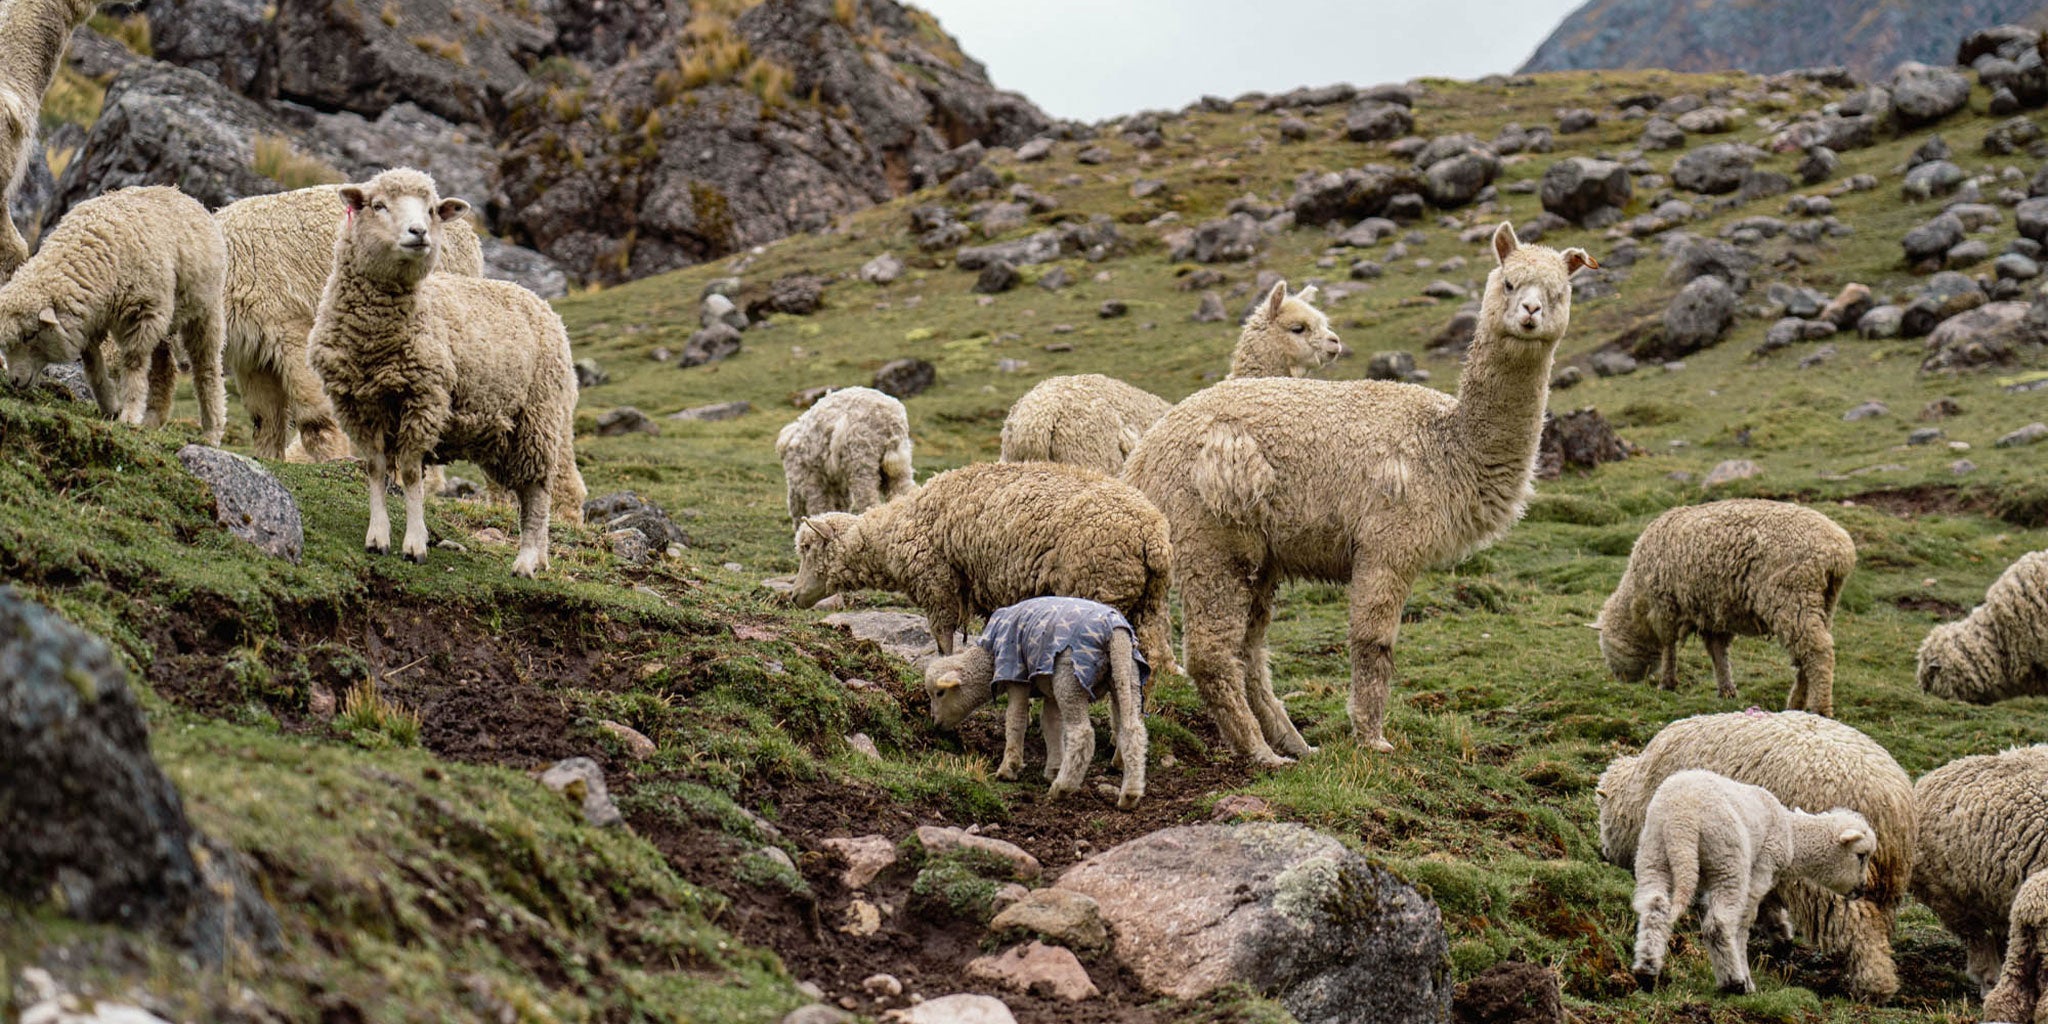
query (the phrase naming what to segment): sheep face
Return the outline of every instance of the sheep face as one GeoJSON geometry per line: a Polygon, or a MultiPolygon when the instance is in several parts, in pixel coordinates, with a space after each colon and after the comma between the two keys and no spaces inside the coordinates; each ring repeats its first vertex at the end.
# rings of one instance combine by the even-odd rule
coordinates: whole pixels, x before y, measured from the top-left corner
{"type": "Polygon", "coordinates": [[[1540,245],[1522,245],[1509,224],[1502,222],[1494,235],[1493,245],[1499,264],[1489,276],[1482,304],[1481,319],[1494,327],[1501,336],[1539,344],[1545,348],[1556,343],[1567,331],[1572,294],[1570,278],[1577,269],[1599,266],[1583,249],[1573,248],[1560,252],[1540,245]]]}
{"type": "Polygon", "coordinates": [[[9,382],[18,390],[33,387],[45,365],[70,360],[79,349],[70,339],[53,309],[46,307],[40,310],[0,317],[0,354],[4,354],[9,382]]]}
{"type": "Polygon", "coordinates": [[[1922,690],[1934,696],[1952,700],[1983,701],[1988,698],[1978,674],[1976,661],[1961,641],[1967,622],[1951,622],[1935,626],[1926,637],[1917,652],[1917,680],[1922,690]]]}
{"type": "Polygon", "coordinates": [[[1815,863],[1809,864],[1803,874],[1807,879],[1836,893],[1854,898],[1867,882],[1869,863],[1875,849],[1874,832],[1862,814],[1845,808],[1837,808],[1820,816],[1827,824],[1832,841],[1815,863]]]}
{"type": "Polygon", "coordinates": [[[804,519],[797,527],[795,541],[801,563],[791,597],[797,608],[810,608],[834,592],[846,541],[850,540],[857,529],[857,517],[848,513],[834,512],[804,519]]]}
{"type": "Polygon", "coordinates": [[[1592,626],[1599,634],[1599,646],[1604,660],[1617,680],[1624,683],[1638,683],[1647,678],[1661,651],[1634,616],[1614,596],[1610,596],[1592,626]]]}
{"type": "Polygon", "coordinates": [[[441,199],[431,178],[420,172],[402,168],[384,172],[363,185],[344,186],[338,192],[348,212],[342,235],[356,270],[371,278],[414,284],[433,270],[443,242],[443,224],[467,213],[469,205],[461,199],[441,199]]]}
{"type": "Polygon", "coordinates": [[[958,654],[934,658],[925,669],[925,686],[934,721],[943,728],[956,729],[973,711],[991,702],[993,695],[993,660],[988,651],[977,644],[970,644],[958,654]]]}
{"type": "Polygon", "coordinates": [[[1601,852],[1604,859],[1623,867],[1628,867],[1637,838],[1633,833],[1626,834],[1618,815],[1610,811],[1610,804],[1616,801],[1630,802],[1637,785],[1637,773],[1640,757],[1624,756],[1614,760],[1601,775],[1596,785],[1595,798],[1601,852]]]}
{"type": "Polygon", "coordinates": [[[1287,282],[1281,281],[1274,286],[1256,308],[1246,325],[1246,333],[1258,335],[1257,343],[1265,349],[1281,355],[1292,376],[1302,376],[1350,351],[1331,328],[1327,316],[1309,304],[1316,296],[1316,287],[1311,285],[1292,297],[1287,294],[1287,282]]]}

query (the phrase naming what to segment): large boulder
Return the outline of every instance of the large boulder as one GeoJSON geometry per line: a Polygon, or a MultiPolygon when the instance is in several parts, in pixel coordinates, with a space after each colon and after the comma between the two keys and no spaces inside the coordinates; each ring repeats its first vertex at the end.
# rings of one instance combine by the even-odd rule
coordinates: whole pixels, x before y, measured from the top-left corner
{"type": "Polygon", "coordinates": [[[1540,186],[1540,198],[1543,209],[1573,222],[1597,227],[1618,217],[1632,195],[1629,173],[1625,166],[1619,163],[1582,157],[1571,157],[1552,164],[1543,175],[1540,186]]]}
{"type": "Polygon", "coordinates": [[[1928,335],[1921,368],[1922,372],[1969,369],[2012,364],[2018,359],[2018,348],[2040,340],[2028,320],[2029,303],[2012,301],[1990,303],[1961,313],[1943,321],[1928,335]]]}
{"type": "Polygon", "coordinates": [[[1908,338],[1929,335],[1941,322],[1985,304],[1989,298],[1972,277],[1955,271],[1944,271],[1931,276],[1912,302],[1905,307],[1901,317],[1901,333],[1908,338]]]}
{"type": "Polygon", "coordinates": [[[256,97],[274,94],[275,54],[273,25],[276,5],[268,0],[151,0],[146,9],[149,20],[151,54],[157,59],[194,69],[236,92],[256,97]]]}
{"type": "Polygon", "coordinates": [[[1734,321],[1738,299],[1737,292],[1718,276],[1704,275],[1690,281],[1669,304],[1663,317],[1664,335],[1663,357],[1675,359],[1718,343],[1734,321]]]}
{"type": "Polygon", "coordinates": [[[1355,142],[1381,141],[1406,135],[1413,130],[1413,117],[1408,107],[1402,104],[1373,99],[1359,100],[1348,110],[1345,121],[1346,138],[1355,142]]]}
{"type": "Polygon", "coordinates": [[[255,460],[218,448],[188,443],[176,455],[185,469],[208,486],[215,500],[217,521],[236,536],[253,544],[266,553],[299,564],[303,553],[303,532],[301,516],[292,494],[270,471],[255,460]]]}
{"type": "Polygon", "coordinates": [[[366,180],[392,166],[408,166],[431,173],[442,196],[464,198],[485,217],[502,204],[499,194],[499,155],[487,136],[472,127],[461,126],[407,100],[390,106],[373,118],[349,111],[315,115],[309,136],[325,151],[335,155],[335,168],[352,180],[366,180]]]}
{"type": "Polygon", "coordinates": [[[1963,240],[1965,232],[1961,219],[1951,213],[1942,213],[1910,230],[1900,241],[1908,265],[1938,264],[1944,260],[1948,251],[1963,240]]]}
{"type": "Polygon", "coordinates": [[[553,24],[545,18],[518,18],[483,0],[413,0],[372,11],[351,4],[287,3],[273,5],[275,49],[274,88],[277,97],[322,110],[349,110],[373,119],[398,102],[409,101],[452,121],[477,125],[491,124],[509,95],[527,82],[526,65],[538,60],[557,41],[553,24]],[[474,31],[464,26],[489,25],[489,31],[474,31]]]}
{"type": "Polygon", "coordinates": [[[1624,460],[1631,454],[1632,446],[1617,435],[1610,424],[1595,408],[1587,407],[1558,416],[1546,414],[1536,462],[1536,474],[1539,479],[1558,479],[1566,469],[1590,470],[1601,464],[1624,460]]]}
{"type": "Polygon", "coordinates": [[[569,289],[568,275],[560,265],[537,251],[501,241],[488,235],[480,235],[483,261],[483,274],[487,278],[519,284],[544,299],[552,300],[567,296],[569,289]]]}
{"type": "Polygon", "coordinates": [[[1420,1024],[1446,1021],[1451,995],[1449,952],[1438,911],[1426,897],[1335,839],[1294,823],[1181,826],[1158,831],[1097,854],[1065,872],[1056,887],[1094,898],[1111,930],[1116,958],[1150,991],[1182,1000],[1200,1000],[1233,983],[1276,997],[1301,1024],[1420,1024]]]}
{"type": "Polygon", "coordinates": [[[1679,284],[1688,283],[1703,275],[1715,276],[1727,283],[1738,294],[1746,292],[1751,285],[1751,273],[1761,261],[1758,256],[1729,243],[1682,233],[1673,235],[1666,241],[1665,252],[1670,261],[1666,276],[1668,282],[1679,284]]]}
{"type": "Polygon", "coordinates": [[[1972,86],[1968,78],[1954,69],[1909,62],[1901,65],[1893,75],[1890,86],[1894,114],[1904,127],[1913,127],[1942,119],[1962,109],[1967,103],[1972,86]]]}
{"type": "Polygon", "coordinates": [[[1353,223],[1364,218],[1384,215],[1395,196],[1422,192],[1425,184],[1418,172],[1379,165],[1370,165],[1338,172],[1306,175],[1297,180],[1295,190],[1287,204],[1298,225],[1317,226],[1334,221],[1353,223]]]}
{"type": "Polygon", "coordinates": [[[1442,208],[1455,208],[1469,203],[1494,180],[1502,167],[1499,158],[1484,146],[1476,146],[1467,151],[1431,164],[1425,172],[1425,193],[1431,203],[1442,208]]]}
{"type": "Polygon", "coordinates": [[[1247,261],[1258,252],[1262,241],[1261,225],[1248,214],[1239,211],[1224,218],[1201,223],[1169,255],[1175,261],[1191,259],[1202,263],[1247,261]]]}
{"type": "Polygon", "coordinates": [[[1672,180],[1679,187],[1706,194],[1720,194],[1737,190],[1761,153],[1753,147],[1737,143],[1718,143],[1693,149],[1677,160],[1672,168],[1672,180]]]}

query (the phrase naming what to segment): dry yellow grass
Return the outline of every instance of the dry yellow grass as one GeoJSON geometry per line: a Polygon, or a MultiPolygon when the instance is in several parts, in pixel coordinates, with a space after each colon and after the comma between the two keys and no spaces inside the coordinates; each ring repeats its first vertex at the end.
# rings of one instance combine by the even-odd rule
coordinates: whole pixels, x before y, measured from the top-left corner
{"type": "Polygon", "coordinates": [[[337,170],[318,159],[299,152],[288,139],[280,136],[262,135],[254,138],[251,168],[257,173],[270,178],[291,189],[342,182],[346,177],[337,170]]]}

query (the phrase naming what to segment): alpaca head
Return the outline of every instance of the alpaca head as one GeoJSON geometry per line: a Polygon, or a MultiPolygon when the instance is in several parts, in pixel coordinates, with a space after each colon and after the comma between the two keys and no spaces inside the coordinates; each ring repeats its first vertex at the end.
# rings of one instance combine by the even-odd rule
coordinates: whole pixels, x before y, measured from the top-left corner
{"type": "Polygon", "coordinates": [[[461,199],[442,199],[432,178],[414,169],[389,169],[364,184],[343,186],[338,192],[347,212],[339,237],[341,253],[352,270],[372,278],[408,285],[416,283],[432,272],[443,244],[443,224],[467,213],[470,205],[461,199]]]}
{"type": "Polygon", "coordinates": [[[1570,276],[1580,268],[1597,268],[1599,264],[1582,249],[1572,247],[1561,252],[1545,246],[1520,244],[1511,225],[1503,222],[1493,235],[1493,246],[1499,265],[1489,276],[1482,304],[1481,329],[1501,337],[1533,343],[1546,350],[1564,336],[1569,322],[1572,293],[1570,276]]]}
{"type": "Polygon", "coordinates": [[[813,607],[837,589],[834,582],[839,576],[846,552],[851,548],[858,535],[858,517],[844,512],[830,512],[800,520],[796,529],[795,540],[800,562],[796,582],[791,595],[793,603],[800,608],[813,607]]]}
{"type": "Polygon", "coordinates": [[[1350,351],[1329,326],[1329,318],[1311,305],[1317,291],[1313,285],[1290,297],[1285,280],[1278,282],[1255,307],[1245,322],[1232,360],[1231,377],[1282,376],[1301,376],[1350,351]]]}

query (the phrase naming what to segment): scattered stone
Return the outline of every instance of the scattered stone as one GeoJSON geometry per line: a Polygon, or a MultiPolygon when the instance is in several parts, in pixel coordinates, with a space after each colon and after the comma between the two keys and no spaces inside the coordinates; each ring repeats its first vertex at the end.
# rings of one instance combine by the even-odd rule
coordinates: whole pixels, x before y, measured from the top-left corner
{"type": "Polygon", "coordinates": [[[1904,314],[1903,307],[1892,305],[1875,306],[1858,319],[1856,327],[1859,336],[1867,340],[1880,340],[1895,337],[1901,333],[1904,314]]]}
{"type": "Polygon", "coordinates": [[[1853,422],[1886,416],[1890,413],[1888,407],[1884,402],[1876,400],[1869,400],[1854,407],[1843,414],[1843,421],[1853,422]]]}
{"type": "Polygon", "coordinates": [[[1898,66],[1889,85],[1894,113],[1902,125],[1909,128],[1939,120],[1962,109],[1967,103],[1971,88],[1969,79],[1953,69],[1908,62],[1898,66]]]}
{"type": "Polygon", "coordinates": [[[1681,188],[1707,194],[1720,194],[1734,191],[1742,186],[1744,176],[1750,172],[1755,161],[1761,154],[1753,147],[1737,143],[1718,143],[1694,149],[1678,159],[1672,169],[1672,181],[1681,188]]]}
{"type": "Polygon", "coordinates": [[[701,329],[690,336],[676,361],[679,368],[689,368],[724,360],[740,352],[743,345],[741,333],[730,325],[720,322],[701,329]]]}
{"type": "Polygon", "coordinates": [[[956,849],[970,850],[989,855],[1008,864],[1014,877],[1024,880],[1034,879],[1040,876],[1042,869],[1037,859],[1013,843],[970,832],[960,828],[925,825],[918,827],[914,833],[919,843],[928,854],[939,854],[956,849]]]}
{"type": "Polygon", "coordinates": [[[540,781],[547,788],[564,796],[580,806],[585,822],[594,827],[610,827],[623,825],[624,818],[608,794],[602,768],[589,757],[574,757],[557,762],[540,775],[540,781]]]}
{"type": "Polygon", "coordinates": [[[1953,475],[1965,475],[1975,471],[1978,467],[1969,459],[1960,459],[1950,463],[1949,469],[1953,475]]]}
{"type": "Polygon", "coordinates": [[[44,367],[38,379],[38,384],[42,389],[50,391],[61,397],[75,402],[96,403],[95,393],[86,377],[81,362],[51,363],[44,367]]]}
{"type": "Polygon", "coordinates": [[[2018,360],[2016,349],[2035,336],[2027,323],[2029,305],[2021,301],[1989,303],[1942,320],[1927,336],[1926,351],[1921,367],[1922,371],[1973,369],[1993,365],[2008,365],[2018,360]]]}
{"type": "Polygon", "coordinates": [[[1716,344],[1734,321],[1738,298],[1735,290],[1718,276],[1704,275],[1690,281],[1671,302],[1664,315],[1664,357],[1679,358],[1716,344]]]}
{"type": "Polygon", "coordinates": [[[1462,299],[1467,297],[1469,293],[1465,288],[1451,282],[1439,279],[1432,282],[1424,288],[1423,294],[1430,297],[1442,299],[1462,299]]]}
{"type": "Polygon", "coordinates": [[[936,367],[923,359],[905,357],[893,360],[885,364],[876,371],[872,383],[874,388],[899,399],[909,398],[928,390],[936,382],[936,367]]]}
{"type": "Polygon", "coordinates": [[[836,612],[823,620],[825,625],[845,630],[858,639],[872,640],[885,651],[915,664],[937,651],[925,618],[911,613],[882,611],[836,612]]]}
{"type": "Polygon", "coordinates": [[[665,550],[669,544],[689,545],[689,538],[661,506],[630,491],[612,493],[585,501],[583,508],[586,523],[610,533],[622,530],[633,530],[642,534],[652,550],[665,550]]]}
{"type": "Polygon", "coordinates": [[[1947,396],[1928,401],[1917,414],[1917,419],[1924,421],[1941,421],[1961,414],[1963,410],[1960,405],[1954,398],[1947,396]]]}
{"type": "Polygon", "coordinates": [[[1939,428],[1928,427],[1915,429],[1908,435],[1907,445],[1920,446],[1930,444],[1944,436],[1944,432],[1939,428]]]}
{"type": "Polygon", "coordinates": [[[1224,321],[1228,319],[1227,309],[1222,298],[1218,293],[1212,291],[1204,293],[1193,316],[1195,322],[1203,323],[1224,321]]]}
{"type": "Polygon", "coordinates": [[[2031,280],[2041,275],[2041,265],[2034,259],[2016,252],[2009,252],[1998,257],[1993,266],[1993,272],[2000,279],[2019,281],[2031,280]]]}
{"type": "Polygon", "coordinates": [[[266,468],[253,459],[213,447],[188,443],[176,453],[183,468],[206,485],[213,496],[217,521],[236,536],[253,544],[266,553],[298,565],[302,558],[304,538],[300,512],[290,491],[266,468]]]}
{"type": "Polygon", "coordinates": [[[604,437],[614,437],[634,433],[642,433],[657,437],[661,431],[659,425],[635,407],[623,406],[597,416],[598,435],[604,437]]]}
{"type": "Polygon", "coordinates": [[[624,529],[607,532],[605,537],[615,558],[624,563],[636,565],[646,564],[652,559],[653,549],[643,534],[635,530],[624,529]]]}
{"type": "Polygon", "coordinates": [[[860,276],[863,281],[879,286],[887,285],[897,280],[905,270],[903,262],[892,254],[884,253],[864,263],[860,270],[860,276]]]}
{"type": "Polygon", "coordinates": [[[1992,155],[2010,155],[2022,153],[2033,143],[2042,138],[2042,128],[2027,117],[2013,117],[1994,126],[1987,131],[1982,143],[1983,152],[1992,155]]]}
{"type": "Polygon", "coordinates": [[[1429,346],[1431,352],[1442,354],[1461,354],[1467,350],[1475,337],[1479,316],[1477,308],[1460,309],[1432,339],[1429,346]]]}
{"type": "Polygon", "coordinates": [[[872,761],[882,761],[883,757],[873,739],[867,734],[863,732],[855,732],[846,737],[847,746],[854,752],[863,756],[872,761]]]}
{"type": "Polygon", "coordinates": [[[1016,159],[1023,163],[1035,162],[1044,160],[1052,153],[1055,143],[1052,138],[1043,136],[1029,140],[1019,146],[1015,152],[1016,159]]]}
{"type": "Polygon", "coordinates": [[[1910,230],[1901,240],[1906,260],[1912,266],[1941,262],[1950,249],[1963,241],[1965,230],[1960,219],[1949,213],[1943,213],[1910,230]]]}
{"type": "Polygon", "coordinates": [[[680,421],[713,422],[735,419],[752,411],[751,403],[746,400],[730,401],[689,408],[668,415],[667,419],[680,421]]]}
{"type": "Polygon", "coordinates": [[[814,1003],[792,1011],[782,1018],[780,1024],[850,1024],[854,1019],[850,1014],[837,1008],[820,1003],[814,1003]]]}
{"type": "Polygon", "coordinates": [[[884,1019],[889,1024],[1016,1024],[1013,1014],[1001,1000],[989,996],[963,993],[932,999],[908,1008],[891,1011],[884,1019]]]}
{"type": "Polygon", "coordinates": [[[1582,108],[1559,111],[1557,134],[1575,134],[1590,130],[1597,125],[1599,118],[1595,112],[1582,108]]]}
{"type": "Polygon", "coordinates": [[[1345,134],[1347,139],[1354,142],[1370,142],[1387,140],[1409,134],[1413,129],[1413,117],[1408,107],[1401,104],[1365,98],[1353,104],[1347,112],[1345,120],[1345,134]]]}
{"type": "Polygon", "coordinates": [[[1818,184],[1831,178],[1839,170],[1840,162],[1839,158],[1833,150],[1823,145],[1812,145],[1807,147],[1796,170],[1802,183],[1809,185],[1818,184]]]}
{"type": "Polygon", "coordinates": [[[872,902],[862,899],[852,899],[843,910],[843,921],[838,930],[844,933],[857,937],[865,937],[873,935],[879,931],[881,923],[880,909],[872,902]]]}
{"type": "Polygon", "coordinates": [[[1098,306],[1097,314],[1100,319],[1110,319],[1121,318],[1129,313],[1128,305],[1123,300],[1106,300],[1098,306]]]}
{"type": "Polygon", "coordinates": [[[608,383],[610,379],[609,374],[593,359],[585,358],[574,361],[574,369],[579,389],[588,389],[608,383]]]}
{"type": "Polygon", "coordinates": [[[1404,351],[1387,351],[1376,353],[1370,360],[1367,371],[1367,378],[1374,380],[1401,381],[1413,381],[1417,372],[1414,354],[1404,351]]]}
{"type": "Polygon", "coordinates": [[[1993,445],[1999,448],[2009,448],[2035,444],[2048,439],[2048,423],[2034,422],[2001,437],[1993,445]]]}
{"type": "Polygon", "coordinates": [[[1682,149],[1686,142],[1685,133],[1677,124],[1667,118],[1657,117],[1647,121],[1639,138],[1640,149],[1651,151],[1657,151],[1682,149]]]}
{"type": "Polygon", "coordinates": [[[1100,146],[1089,146],[1076,153],[1075,158],[1078,163],[1085,165],[1097,165],[1105,163],[1112,159],[1113,154],[1105,148],[1100,146]]]}
{"type": "Polygon", "coordinates": [[[1263,236],[1259,222],[1246,213],[1239,212],[1220,219],[1203,222],[1190,231],[1185,231],[1179,242],[1171,247],[1169,257],[1176,261],[1191,260],[1201,263],[1236,262],[1250,259],[1260,248],[1263,236]]]}
{"type": "Polygon", "coordinates": [[[1713,467],[1702,481],[1702,488],[1712,488],[1736,481],[1753,478],[1761,474],[1761,467],[1753,460],[1725,460],[1713,467]]]}
{"type": "Polygon", "coordinates": [[[654,755],[658,748],[652,740],[642,733],[625,724],[608,720],[599,721],[600,727],[620,740],[627,748],[629,755],[638,760],[643,760],[654,755]]]}
{"type": "Polygon", "coordinates": [[[1817,318],[1833,324],[1839,329],[1847,329],[1855,325],[1871,307],[1872,301],[1871,292],[1867,286],[1853,282],[1847,285],[1817,313],[1817,318]]]}
{"type": "Polygon", "coordinates": [[[1594,408],[1587,407],[1560,415],[1546,415],[1536,462],[1536,476],[1542,479],[1559,479],[1565,469],[1589,471],[1602,464],[1625,460],[1635,448],[1617,436],[1608,421],[1594,408]]]}
{"type": "Polygon", "coordinates": [[[1026,945],[1014,947],[998,955],[978,957],[968,963],[966,970],[969,977],[1006,986],[1020,992],[1078,1002],[1097,997],[1100,993],[1075,955],[1071,950],[1034,941],[1026,945]]]}
{"type": "Polygon", "coordinates": [[[1015,288],[1021,283],[1022,277],[1018,270],[1010,263],[1004,260],[995,260],[982,268],[971,290],[976,293],[991,295],[1007,292],[1015,288]]]}
{"type": "Polygon", "coordinates": [[[1902,196],[1907,199],[1918,201],[1951,194],[1961,186],[1966,176],[1960,167],[1948,160],[1936,160],[1918,165],[1907,172],[1901,187],[1902,196]]]}
{"type": "Polygon", "coordinates": [[[848,866],[841,874],[842,883],[848,890],[861,890],[867,887],[874,879],[897,863],[899,856],[896,845],[884,835],[869,835],[853,838],[827,838],[820,843],[822,848],[838,856],[848,866]]]}
{"type": "Polygon", "coordinates": [[[1967,267],[1980,262],[1990,256],[1989,244],[1981,239],[1970,239],[1958,244],[1947,251],[1944,257],[1944,265],[1951,267],[1967,267]]]}
{"type": "Polygon", "coordinates": [[[1087,950],[1106,948],[1109,940],[1107,930],[1102,920],[1099,905],[1089,896],[1056,887],[1031,891],[998,913],[989,924],[990,931],[999,934],[1015,931],[1028,932],[1064,946],[1087,950]]]}
{"type": "Polygon", "coordinates": [[[1638,368],[1638,362],[1626,352],[1612,349],[1603,349],[1594,353],[1589,359],[1589,364],[1596,376],[1603,377],[1623,376],[1635,372],[1638,368]]]}
{"type": "Polygon", "coordinates": [[[1311,125],[1297,117],[1290,116],[1284,118],[1279,122],[1278,129],[1279,136],[1283,142],[1297,142],[1305,140],[1309,136],[1311,125]]]}
{"type": "Polygon", "coordinates": [[[1628,168],[1618,163],[1573,156],[1552,164],[1543,175],[1540,187],[1540,200],[1544,210],[1575,223],[1598,227],[1617,219],[1633,197],[1628,168]]]}
{"type": "Polygon", "coordinates": [[[1550,389],[1555,390],[1566,390],[1583,382],[1585,373],[1576,366],[1572,365],[1566,365],[1558,369],[1550,381],[1550,389]]]}
{"type": "Polygon", "coordinates": [[[901,996],[904,990],[901,981],[891,974],[878,973],[863,979],[862,989],[871,996],[891,998],[901,996]]]}

